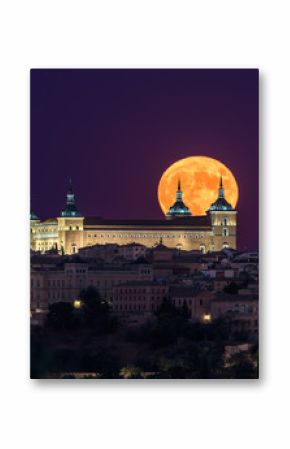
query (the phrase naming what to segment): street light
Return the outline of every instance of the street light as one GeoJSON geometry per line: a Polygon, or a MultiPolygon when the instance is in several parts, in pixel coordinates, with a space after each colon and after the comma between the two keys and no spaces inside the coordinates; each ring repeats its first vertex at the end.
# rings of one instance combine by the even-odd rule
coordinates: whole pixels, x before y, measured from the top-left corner
{"type": "Polygon", "coordinates": [[[75,301],[74,299],[73,305],[75,309],[80,309],[82,306],[82,301],[77,299],[75,301]]]}

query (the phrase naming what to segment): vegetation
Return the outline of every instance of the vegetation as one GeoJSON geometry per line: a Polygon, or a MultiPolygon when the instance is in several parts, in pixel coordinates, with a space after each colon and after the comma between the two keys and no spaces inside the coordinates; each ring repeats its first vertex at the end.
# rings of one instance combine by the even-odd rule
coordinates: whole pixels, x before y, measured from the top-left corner
{"type": "Polygon", "coordinates": [[[144,325],[129,329],[119,328],[107,302],[102,301],[96,289],[90,287],[80,293],[81,307],[77,310],[69,303],[58,303],[50,306],[46,326],[41,329],[33,328],[31,334],[31,378],[74,378],[76,373],[83,373],[83,378],[116,378],[129,379],[152,378],[180,379],[227,378],[258,378],[258,348],[254,345],[249,351],[239,352],[230,358],[225,358],[225,346],[248,341],[248,336],[237,330],[234,321],[230,315],[209,324],[189,321],[189,314],[186,304],[179,310],[166,298],[153,318],[144,325]]]}
{"type": "Polygon", "coordinates": [[[112,317],[108,303],[106,301],[102,300],[97,289],[90,285],[88,288],[81,291],[79,297],[80,306],[77,310],[72,303],[60,302],[49,305],[49,311],[46,322],[46,326],[56,331],[71,331],[81,329],[92,329],[98,334],[109,333],[115,331],[117,327],[117,322],[116,318],[112,317]]]}
{"type": "Polygon", "coordinates": [[[225,286],[223,290],[225,293],[232,294],[238,294],[239,288],[239,287],[235,282],[231,282],[230,284],[225,286]]]}

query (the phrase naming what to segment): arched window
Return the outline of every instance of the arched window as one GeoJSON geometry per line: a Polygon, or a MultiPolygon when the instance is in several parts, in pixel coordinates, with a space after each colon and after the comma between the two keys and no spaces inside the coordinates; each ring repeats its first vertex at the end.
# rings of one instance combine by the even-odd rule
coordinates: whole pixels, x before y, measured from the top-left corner
{"type": "Polygon", "coordinates": [[[225,236],[225,237],[229,235],[229,233],[228,228],[224,228],[223,231],[223,236],[225,236]]]}

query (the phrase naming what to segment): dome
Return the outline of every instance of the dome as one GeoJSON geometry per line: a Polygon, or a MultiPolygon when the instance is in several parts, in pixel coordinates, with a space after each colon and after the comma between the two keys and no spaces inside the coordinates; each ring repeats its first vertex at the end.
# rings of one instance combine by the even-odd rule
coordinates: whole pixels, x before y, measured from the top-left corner
{"type": "Polygon", "coordinates": [[[214,203],[213,202],[208,210],[209,211],[230,211],[234,210],[234,209],[230,203],[225,199],[224,194],[224,190],[222,181],[222,177],[221,175],[220,182],[220,183],[218,191],[218,196],[217,200],[214,203]]]}
{"type": "Polygon", "coordinates": [[[66,207],[61,211],[61,216],[64,217],[81,217],[82,215],[75,205],[75,200],[73,191],[72,186],[71,180],[70,178],[69,189],[67,195],[66,207]]]}
{"type": "Polygon", "coordinates": [[[192,214],[188,207],[185,205],[182,199],[182,194],[180,180],[178,180],[178,188],[176,194],[176,199],[175,203],[171,206],[166,214],[167,218],[192,216],[192,214]]]}
{"type": "Polygon", "coordinates": [[[212,203],[209,209],[209,211],[229,211],[234,210],[230,203],[229,203],[224,199],[226,198],[219,198],[213,203],[212,203]]]}
{"type": "Polygon", "coordinates": [[[39,219],[36,214],[32,211],[30,213],[30,220],[39,220],[39,219]]]}

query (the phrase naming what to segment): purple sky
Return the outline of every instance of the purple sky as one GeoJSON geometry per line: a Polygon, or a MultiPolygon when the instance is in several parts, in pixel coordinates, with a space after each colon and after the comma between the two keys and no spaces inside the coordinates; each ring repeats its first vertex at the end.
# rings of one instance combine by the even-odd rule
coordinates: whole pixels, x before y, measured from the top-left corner
{"type": "Polygon", "coordinates": [[[64,205],[70,175],[76,196],[76,204],[84,215],[93,215],[105,218],[163,218],[157,199],[157,184],[164,170],[176,160],[193,155],[203,155],[218,159],[230,168],[237,180],[240,192],[238,205],[238,244],[240,249],[258,249],[258,70],[51,70],[31,70],[31,208],[41,219],[57,216],[64,205]]]}

